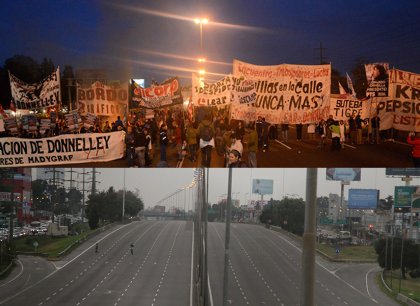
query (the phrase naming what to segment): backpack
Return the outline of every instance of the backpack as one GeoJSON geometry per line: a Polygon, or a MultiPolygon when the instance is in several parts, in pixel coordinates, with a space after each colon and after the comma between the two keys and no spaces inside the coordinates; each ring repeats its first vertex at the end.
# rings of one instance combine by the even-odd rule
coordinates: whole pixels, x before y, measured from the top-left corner
{"type": "Polygon", "coordinates": [[[200,134],[200,138],[207,142],[211,140],[213,137],[213,130],[210,125],[204,125],[201,129],[200,134]]]}

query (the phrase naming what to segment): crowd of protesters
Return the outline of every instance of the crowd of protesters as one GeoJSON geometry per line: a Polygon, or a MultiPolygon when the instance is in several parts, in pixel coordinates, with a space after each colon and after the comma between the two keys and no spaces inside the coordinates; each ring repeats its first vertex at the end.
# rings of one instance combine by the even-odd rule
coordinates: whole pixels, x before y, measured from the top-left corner
{"type": "MultiPolygon", "coordinates": [[[[289,141],[289,123],[271,124],[262,117],[258,117],[254,122],[244,122],[240,120],[229,120],[228,111],[224,109],[197,109],[194,119],[181,109],[170,109],[155,111],[153,116],[147,119],[142,116],[130,116],[125,123],[120,116],[113,122],[106,121],[102,124],[97,122],[88,128],[84,126],[77,130],[69,129],[64,119],[58,120],[54,128],[32,131],[25,130],[20,126],[14,135],[6,130],[0,132],[0,137],[43,138],[66,134],[81,133],[104,133],[125,130],[126,158],[128,167],[148,167],[152,166],[155,154],[159,155],[158,167],[168,167],[167,156],[168,148],[176,149],[177,155],[176,167],[182,167],[186,157],[196,166],[210,167],[213,150],[225,161],[216,167],[257,167],[257,152],[267,152],[270,148],[270,140],[276,139],[286,143],[289,141]]],[[[370,124],[365,120],[361,119],[360,115],[354,115],[345,120],[335,120],[332,115],[326,120],[311,123],[304,125],[295,123],[296,135],[296,141],[303,141],[303,131],[306,131],[306,138],[310,141],[316,141],[318,149],[324,149],[331,142],[331,151],[339,151],[346,145],[359,145],[365,143],[377,144],[389,137],[386,131],[380,131],[380,121],[378,116],[371,117],[370,124]]],[[[417,147],[413,152],[415,159],[420,165],[420,139],[411,134],[407,142],[417,147]]]]}

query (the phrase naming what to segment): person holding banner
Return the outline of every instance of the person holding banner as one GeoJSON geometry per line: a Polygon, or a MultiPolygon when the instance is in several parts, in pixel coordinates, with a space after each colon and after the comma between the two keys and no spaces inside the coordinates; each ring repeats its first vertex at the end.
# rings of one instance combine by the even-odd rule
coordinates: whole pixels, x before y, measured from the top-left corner
{"type": "Polygon", "coordinates": [[[412,152],[411,152],[414,165],[414,167],[420,167],[420,133],[418,132],[410,132],[407,138],[407,143],[413,145],[412,152]]]}

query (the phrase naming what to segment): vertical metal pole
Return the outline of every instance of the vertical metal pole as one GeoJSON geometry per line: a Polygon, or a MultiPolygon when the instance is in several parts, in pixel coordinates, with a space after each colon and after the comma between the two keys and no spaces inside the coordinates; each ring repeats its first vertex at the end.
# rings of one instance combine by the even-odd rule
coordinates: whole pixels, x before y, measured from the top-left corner
{"type": "Polygon", "coordinates": [[[15,184],[14,180],[15,172],[15,168],[10,168],[11,174],[12,172],[11,198],[11,207],[9,229],[9,248],[11,249],[13,241],[13,231],[14,231],[13,227],[15,206],[14,199],[14,190],[15,184]]]}
{"type": "Polygon", "coordinates": [[[401,250],[400,267],[400,272],[399,287],[398,292],[401,292],[401,284],[403,276],[403,271],[404,267],[403,264],[403,257],[404,241],[404,233],[402,234],[401,245],[401,250]]]}
{"type": "Polygon", "coordinates": [[[125,207],[125,194],[126,190],[125,183],[125,167],[123,170],[123,194],[122,211],[122,222],[124,223],[125,207]]]}
{"type": "Polygon", "coordinates": [[[303,298],[302,303],[303,306],[311,306],[315,305],[314,296],[315,272],[315,261],[316,225],[316,205],[317,183],[317,168],[308,168],[307,171],[306,194],[305,217],[305,225],[303,237],[302,267],[302,294],[303,298]]]}
{"type": "MultiPolygon", "coordinates": [[[[84,224],[84,218],[85,202],[85,168],[83,168],[83,171],[82,176],[83,174],[82,186],[83,190],[82,191],[82,217],[81,215],[82,219],[82,224],[84,224]]],[[[83,227],[82,230],[83,232],[83,227]]]]}
{"type": "Polygon", "coordinates": [[[224,269],[223,292],[223,306],[228,306],[228,285],[229,263],[230,259],[229,256],[230,234],[231,209],[231,204],[232,182],[232,168],[229,168],[228,177],[228,191],[227,198],[226,219],[225,242],[225,246],[224,269]]]}

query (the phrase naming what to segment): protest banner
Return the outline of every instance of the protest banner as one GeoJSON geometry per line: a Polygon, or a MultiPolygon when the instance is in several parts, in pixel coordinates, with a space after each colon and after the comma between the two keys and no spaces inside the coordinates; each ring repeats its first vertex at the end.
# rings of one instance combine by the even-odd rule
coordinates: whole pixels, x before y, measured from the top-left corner
{"type": "Polygon", "coordinates": [[[12,99],[16,108],[17,109],[34,110],[54,106],[61,102],[60,81],[59,67],[57,70],[40,82],[31,84],[27,84],[16,77],[9,72],[10,83],[12,99]]]}
{"type": "Polygon", "coordinates": [[[120,132],[101,133],[67,134],[54,137],[35,139],[29,139],[10,137],[0,138],[0,167],[20,167],[43,166],[55,166],[81,163],[104,162],[122,158],[124,154],[124,146],[125,132],[119,131],[120,132]]]}
{"type": "Polygon", "coordinates": [[[239,104],[246,104],[255,102],[255,85],[254,81],[248,80],[243,77],[236,77],[232,75],[228,75],[216,82],[212,83],[203,82],[197,75],[193,74],[192,77],[192,100],[194,106],[214,106],[221,108],[228,106],[232,103],[239,104]]]}
{"type": "Polygon", "coordinates": [[[330,101],[330,115],[332,115],[335,120],[342,120],[347,121],[351,116],[355,116],[360,115],[361,118],[364,119],[372,118],[375,114],[375,105],[376,104],[372,105],[372,99],[361,100],[353,98],[350,94],[344,95],[331,94],[330,101]]]}
{"type": "Polygon", "coordinates": [[[110,120],[115,120],[124,113],[124,111],[128,102],[128,84],[113,84],[110,86],[97,81],[87,87],[78,86],[77,92],[78,96],[78,109],[80,114],[84,116],[90,113],[93,115],[106,117],[110,120]]]}
{"type": "Polygon", "coordinates": [[[234,76],[243,76],[256,82],[256,100],[253,106],[255,109],[255,117],[260,116],[265,117],[267,121],[273,124],[278,124],[284,122],[291,124],[302,123],[304,124],[318,121],[329,116],[329,105],[331,78],[331,65],[293,65],[285,64],[269,66],[262,66],[254,65],[237,60],[234,60],[233,65],[234,76]]]}
{"type": "Polygon", "coordinates": [[[377,106],[381,120],[381,129],[394,128],[398,130],[407,131],[420,132],[420,75],[413,73],[395,69],[391,69],[390,71],[389,93],[389,97],[378,101],[377,106]]]}
{"type": "Polygon", "coordinates": [[[365,68],[368,87],[366,91],[366,96],[371,97],[384,97],[388,96],[388,79],[389,63],[372,63],[370,64],[365,64],[365,68]]]}
{"type": "Polygon", "coordinates": [[[154,84],[150,87],[144,88],[137,83],[132,80],[130,90],[132,96],[129,105],[130,110],[135,110],[141,108],[147,108],[152,109],[165,107],[184,103],[181,91],[181,86],[179,82],[178,78],[174,77],[168,79],[160,84],[154,84]]]}

